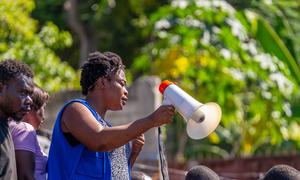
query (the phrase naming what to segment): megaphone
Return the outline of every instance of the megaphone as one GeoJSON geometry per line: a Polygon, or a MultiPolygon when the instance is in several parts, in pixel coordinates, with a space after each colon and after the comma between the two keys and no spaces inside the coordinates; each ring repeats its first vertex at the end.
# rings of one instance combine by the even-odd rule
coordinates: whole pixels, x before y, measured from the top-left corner
{"type": "Polygon", "coordinates": [[[201,139],[206,137],[216,129],[220,121],[222,112],[220,106],[214,102],[210,102],[205,104],[200,103],[184,91],[174,83],[166,80],[161,83],[159,87],[159,91],[163,94],[164,99],[162,105],[173,105],[178,112],[183,117],[187,124],[186,130],[189,137],[193,139],[201,139]]]}

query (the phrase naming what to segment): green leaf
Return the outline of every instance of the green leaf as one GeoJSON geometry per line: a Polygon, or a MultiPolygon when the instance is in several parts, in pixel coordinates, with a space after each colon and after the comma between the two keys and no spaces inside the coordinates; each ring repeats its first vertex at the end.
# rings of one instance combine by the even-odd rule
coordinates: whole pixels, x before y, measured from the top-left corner
{"type": "Polygon", "coordinates": [[[256,32],[254,32],[256,38],[260,43],[266,52],[267,52],[277,57],[278,59],[283,61],[290,68],[292,73],[294,76],[296,81],[300,84],[300,67],[287,48],[283,42],[277,34],[270,25],[266,21],[259,17],[257,20],[257,23],[256,32]]]}

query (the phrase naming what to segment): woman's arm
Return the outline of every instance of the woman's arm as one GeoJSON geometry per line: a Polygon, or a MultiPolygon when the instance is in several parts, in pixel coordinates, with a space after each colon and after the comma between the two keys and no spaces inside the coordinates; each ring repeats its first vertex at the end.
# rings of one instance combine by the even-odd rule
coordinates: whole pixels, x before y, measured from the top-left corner
{"type": "Polygon", "coordinates": [[[131,152],[130,157],[130,164],[131,168],[132,168],[137,158],[143,147],[145,143],[145,139],[144,134],[141,134],[141,135],[134,139],[132,142],[131,152]]]}
{"type": "Polygon", "coordinates": [[[33,152],[24,150],[16,150],[15,152],[16,158],[17,172],[18,180],[34,180],[35,160],[35,156],[33,152]]]}
{"type": "Polygon", "coordinates": [[[127,143],[131,140],[153,127],[161,126],[162,125],[171,122],[174,114],[174,107],[169,105],[160,107],[153,113],[146,117],[125,125],[112,127],[110,128],[105,128],[98,123],[93,116],[89,110],[83,105],[79,103],[71,103],[65,110],[62,117],[62,121],[61,125],[63,132],[68,132],[72,134],[76,139],[87,147],[91,150],[98,151],[110,151],[127,143]]]}

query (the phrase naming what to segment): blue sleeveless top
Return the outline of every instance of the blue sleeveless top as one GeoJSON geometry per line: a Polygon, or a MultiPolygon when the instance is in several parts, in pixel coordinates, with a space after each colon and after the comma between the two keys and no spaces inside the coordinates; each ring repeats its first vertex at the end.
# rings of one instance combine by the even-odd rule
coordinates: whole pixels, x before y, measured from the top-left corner
{"type": "MultiPolygon", "coordinates": [[[[61,126],[61,118],[65,108],[70,104],[74,102],[80,103],[87,107],[93,115],[97,121],[103,125],[103,121],[94,109],[83,99],[74,99],[64,105],[58,115],[54,126],[51,143],[49,154],[48,165],[48,180],[93,180],[97,179],[106,180],[112,180],[112,172],[110,156],[110,152],[98,152],[92,151],[86,148],[83,144],[79,144],[75,146],[71,146],[65,137],[62,131],[61,126]]],[[[130,174],[130,166],[128,162],[128,179],[131,179],[130,174]]]]}

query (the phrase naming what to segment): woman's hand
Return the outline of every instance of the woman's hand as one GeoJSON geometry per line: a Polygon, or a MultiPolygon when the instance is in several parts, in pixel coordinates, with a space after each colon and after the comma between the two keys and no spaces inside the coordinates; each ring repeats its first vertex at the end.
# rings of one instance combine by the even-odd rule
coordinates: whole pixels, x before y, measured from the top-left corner
{"type": "Polygon", "coordinates": [[[139,154],[143,147],[145,143],[145,139],[144,134],[141,134],[141,135],[137,137],[133,140],[132,141],[132,147],[131,152],[134,153],[139,154]]]}
{"type": "Polygon", "coordinates": [[[142,134],[140,135],[134,139],[132,141],[132,145],[130,159],[130,163],[131,167],[132,167],[136,159],[143,147],[145,143],[145,139],[144,134],[142,134]]]}
{"type": "Polygon", "coordinates": [[[148,117],[153,124],[155,128],[156,127],[166,124],[170,124],[172,121],[173,117],[175,113],[175,109],[174,106],[170,105],[162,105],[151,114],[148,117]]]}

